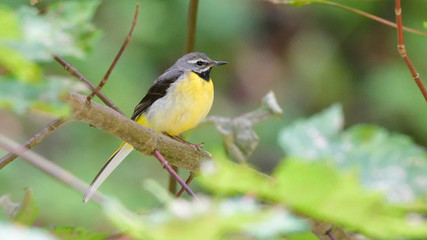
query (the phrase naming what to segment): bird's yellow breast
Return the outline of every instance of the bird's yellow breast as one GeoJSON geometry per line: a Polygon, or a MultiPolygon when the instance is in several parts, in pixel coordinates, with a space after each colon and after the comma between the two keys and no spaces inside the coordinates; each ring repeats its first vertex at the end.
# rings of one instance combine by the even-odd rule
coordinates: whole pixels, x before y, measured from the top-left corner
{"type": "Polygon", "coordinates": [[[210,110],[214,99],[214,93],[212,80],[207,81],[199,77],[196,73],[190,72],[177,80],[169,87],[165,96],[159,99],[150,106],[148,110],[139,117],[136,121],[143,125],[151,128],[159,132],[166,132],[172,135],[177,135],[196,126],[199,122],[205,118],[210,110]]]}

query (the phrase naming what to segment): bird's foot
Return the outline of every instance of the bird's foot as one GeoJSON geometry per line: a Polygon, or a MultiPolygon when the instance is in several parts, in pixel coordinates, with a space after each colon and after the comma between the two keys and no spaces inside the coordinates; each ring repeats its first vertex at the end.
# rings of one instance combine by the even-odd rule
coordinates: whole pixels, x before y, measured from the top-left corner
{"type": "Polygon", "coordinates": [[[189,145],[189,146],[198,151],[203,147],[204,143],[195,144],[187,142],[185,144],[189,145]]]}

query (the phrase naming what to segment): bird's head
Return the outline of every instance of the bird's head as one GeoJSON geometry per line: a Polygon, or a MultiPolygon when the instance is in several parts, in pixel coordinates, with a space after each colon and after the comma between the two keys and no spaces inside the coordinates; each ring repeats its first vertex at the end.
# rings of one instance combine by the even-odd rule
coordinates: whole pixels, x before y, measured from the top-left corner
{"type": "Polygon", "coordinates": [[[221,61],[215,61],[210,59],[206,54],[199,52],[193,52],[185,55],[179,59],[176,63],[179,67],[186,69],[188,69],[200,75],[200,74],[205,75],[209,75],[210,70],[214,67],[216,66],[220,66],[226,64],[227,64],[227,62],[221,61]]]}

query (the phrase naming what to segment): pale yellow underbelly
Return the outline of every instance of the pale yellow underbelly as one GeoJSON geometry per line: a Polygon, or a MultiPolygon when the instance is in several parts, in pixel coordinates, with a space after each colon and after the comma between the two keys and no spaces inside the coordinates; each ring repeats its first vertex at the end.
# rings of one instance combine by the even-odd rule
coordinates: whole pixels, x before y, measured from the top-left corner
{"type": "Polygon", "coordinates": [[[191,72],[186,79],[179,79],[169,87],[168,92],[164,97],[159,99],[150,106],[149,109],[135,120],[142,125],[149,127],[158,132],[166,132],[172,135],[177,135],[196,126],[201,121],[206,117],[211,108],[214,97],[214,93],[212,80],[206,81],[202,79],[196,74],[191,72]]]}

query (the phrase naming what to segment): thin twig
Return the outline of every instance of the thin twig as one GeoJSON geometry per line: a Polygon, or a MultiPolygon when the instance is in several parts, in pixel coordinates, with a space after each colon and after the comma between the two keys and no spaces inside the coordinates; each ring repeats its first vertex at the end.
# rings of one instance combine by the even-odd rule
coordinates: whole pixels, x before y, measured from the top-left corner
{"type": "Polygon", "coordinates": [[[193,52],[194,51],[195,41],[195,37],[197,18],[198,6],[199,0],[190,0],[189,6],[188,19],[187,39],[185,49],[185,53],[193,52]]]}
{"type": "MultiPolygon", "coordinates": [[[[353,8],[337,3],[329,1],[312,1],[312,3],[316,3],[321,4],[337,7],[360,15],[379,22],[397,29],[397,24],[396,24],[392,22],[376,16],[357,9],[353,8]]],[[[406,27],[403,27],[403,30],[417,34],[426,35],[427,35],[427,32],[414,29],[406,27]]],[[[288,5],[290,4],[290,2],[281,0],[266,0],[269,2],[273,4],[277,4],[288,5]]]]}
{"type": "MultiPolygon", "coordinates": [[[[174,195],[176,194],[176,180],[174,176],[173,175],[169,175],[169,185],[168,189],[171,194],[174,195]]],[[[172,166],[173,170],[178,174],[178,168],[174,166],[172,166]]]]}
{"type": "Polygon", "coordinates": [[[407,53],[404,41],[403,30],[402,25],[402,11],[401,4],[400,0],[395,0],[395,9],[397,29],[398,39],[398,43],[397,48],[400,55],[403,58],[411,73],[413,78],[424,97],[424,98],[427,103],[427,92],[421,80],[419,75],[415,69],[407,53]]]}
{"type": "MultiPolygon", "coordinates": [[[[189,185],[195,176],[196,175],[192,172],[190,172],[190,174],[188,178],[185,183],[188,185],[189,185]]],[[[179,198],[181,196],[185,189],[182,187],[180,191],[177,193],[176,197],[179,198]]]]}
{"type": "Polygon", "coordinates": [[[160,162],[165,169],[172,175],[173,175],[178,182],[189,194],[191,196],[196,199],[197,199],[197,197],[194,193],[188,186],[179,176],[168,163],[160,153],[157,149],[155,150],[154,150],[153,154],[160,162]]]}
{"type": "MultiPolygon", "coordinates": [[[[26,149],[23,152],[19,145],[11,140],[1,135],[0,136],[0,148],[4,149],[9,152],[11,152],[18,155],[29,162],[29,163],[58,180],[82,193],[84,193],[89,186],[84,182],[69,172],[57,165],[43,157],[37,154],[30,150],[26,149]]],[[[101,204],[106,201],[106,197],[98,192],[92,197],[96,202],[101,204]]]]}
{"type": "Polygon", "coordinates": [[[94,91],[93,89],[91,93],[91,94],[87,96],[87,101],[90,102],[93,97],[94,97],[96,93],[100,92],[100,91],[107,81],[111,73],[122,54],[127,46],[130,40],[131,40],[132,34],[136,24],[139,10],[139,3],[137,3],[135,11],[134,17],[130,31],[125,40],[119,51],[113,61],[110,67],[101,81],[94,91]]]}
{"type": "MultiPolygon", "coordinates": [[[[60,118],[56,119],[51,122],[44,128],[39,132],[37,133],[24,144],[20,146],[19,150],[17,151],[21,152],[25,152],[24,151],[32,148],[39,143],[47,136],[55,130],[62,125],[67,122],[67,120],[60,118]]],[[[0,169],[1,169],[16,158],[18,157],[18,155],[14,153],[10,152],[2,158],[0,160],[0,169]]]]}
{"type": "Polygon", "coordinates": [[[332,231],[332,229],[326,232],[326,233],[329,237],[331,240],[336,240],[336,239],[333,234],[332,231]]]}
{"type": "MultiPolygon", "coordinates": [[[[69,63],[65,60],[57,55],[53,55],[53,57],[57,62],[63,66],[66,71],[80,80],[87,85],[87,86],[92,92],[96,89],[95,85],[91,83],[88,79],[69,63]]],[[[101,92],[96,92],[96,95],[108,106],[123,115],[125,114],[105,95],[101,92]]]]}
{"type": "MultiPolygon", "coordinates": [[[[384,24],[390,26],[394,28],[397,28],[397,24],[396,24],[392,22],[376,16],[357,9],[356,9],[346,6],[334,2],[326,1],[320,1],[316,3],[319,3],[337,7],[342,9],[347,10],[352,12],[366,17],[384,24]]],[[[427,32],[414,29],[406,27],[403,27],[403,30],[414,33],[423,35],[427,35],[427,32]]]]}

